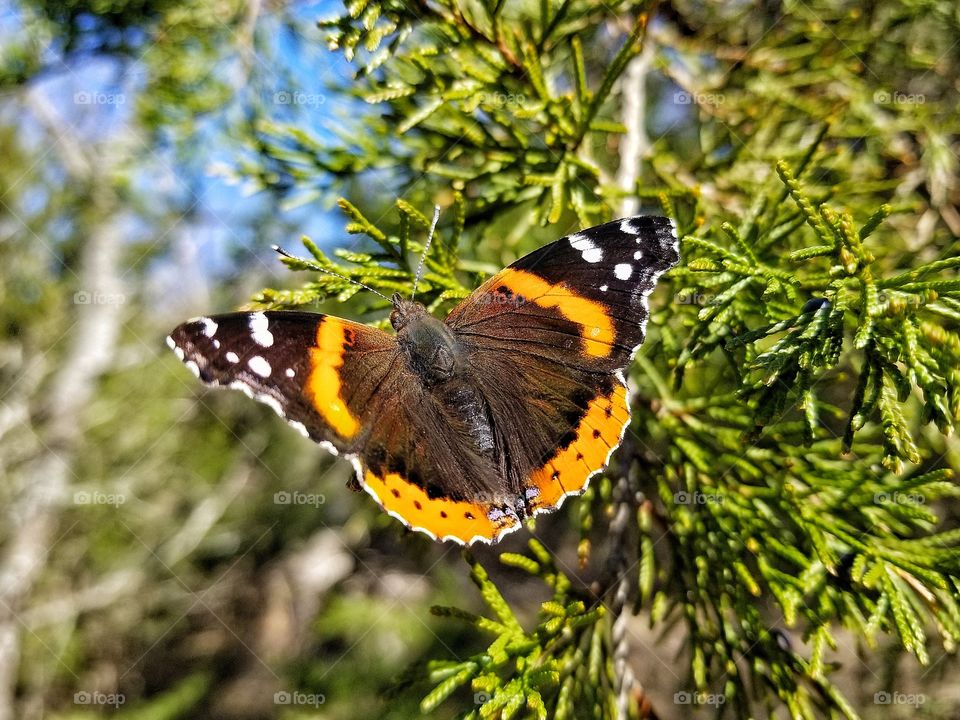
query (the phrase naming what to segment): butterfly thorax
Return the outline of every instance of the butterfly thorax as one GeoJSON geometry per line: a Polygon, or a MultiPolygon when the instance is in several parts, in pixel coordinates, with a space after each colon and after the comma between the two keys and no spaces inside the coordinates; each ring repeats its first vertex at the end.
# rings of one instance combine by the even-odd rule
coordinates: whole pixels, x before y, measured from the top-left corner
{"type": "Polygon", "coordinates": [[[447,325],[430,314],[422,304],[400,299],[395,301],[395,306],[390,318],[393,326],[396,330],[398,343],[403,350],[411,370],[419,376],[428,387],[450,381],[456,373],[458,357],[460,353],[455,335],[447,325]]]}
{"type": "Polygon", "coordinates": [[[450,412],[449,421],[474,441],[474,451],[493,460],[495,452],[494,435],[486,407],[476,389],[465,372],[464,352],[451,328],[445,323],[432,316],[423,305],[395,297],[391,321],[397,332],[397,341],[405,355],[410,368],[422,381],[425,389],[434,394],[450,412]]]}

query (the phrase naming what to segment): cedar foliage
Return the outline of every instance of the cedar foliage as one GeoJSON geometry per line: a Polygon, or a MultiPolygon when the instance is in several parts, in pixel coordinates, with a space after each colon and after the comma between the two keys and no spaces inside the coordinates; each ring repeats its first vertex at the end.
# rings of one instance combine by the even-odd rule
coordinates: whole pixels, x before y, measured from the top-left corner
{"type": "Polygon", "coordinates": [[[529,555],[503,554],[501,561],[540,577],[552,593],[532,630],[525,630],[481,564],[468,556],[472,576],[492,615],[484,618],[450,607],[434,611],[493,639],[486,650],[461,662],[439,656],[415,676],[432,684],[420,708],[459,707],[468,718],[637,716],[643,701],[624,678],[616,622],[622,613],[644,612],[657,627],[684,626],[692,692],[722,698],[717,715],[744,718],[784,708],[792,718],[859,716],[832,681],[830,654],[839,627],[871,646],[887,635],[924,665],[935,645],[952,652],[960,635],[960,532],[949,518],[957,449],[950,436],[960,416],[960,280],[957,275],[957,87],[960,22],[952,3],[782,3],[759,10],[738,4],[557,2],[354,2],[319,26],[355,73],[349,92],[373,111],[338,128],[342,143],[324,141],[292,123],[258,121],[253,136],[262,157],[237,173],[266,190],[282,178],[292,203],[323,191],[331,174],[356,189],[339,204],[357,241],[327,254],[305,239],[310,259],[285,261],[310,278],[296,290],[265,290],[254,299],[264,307],[291,307],[335,297],[381,320],[386,304],[338,277],[314,273],[316,263],[382,291],[408,293],[434,201],[445,209],[419,292],[432,311],[442,312],[503,263],[567,231],[616,218],[625,196],[678,221],[682,259],[654,296],[649,337],[629,374],[635,392],[630,437],[615,463],[576,505],[581,562],[618,571],[593,587],[580,587],[548,548],[531,539],[529,555]],[[622,159],[624,71],[647,48],[654,49],[644,82],[660,117],[647,118],[650,140],[636,187],[619,188],[612,177],[622,159]],[[608,539],[610,519],[626,508],[631,521],[608,539]]]}

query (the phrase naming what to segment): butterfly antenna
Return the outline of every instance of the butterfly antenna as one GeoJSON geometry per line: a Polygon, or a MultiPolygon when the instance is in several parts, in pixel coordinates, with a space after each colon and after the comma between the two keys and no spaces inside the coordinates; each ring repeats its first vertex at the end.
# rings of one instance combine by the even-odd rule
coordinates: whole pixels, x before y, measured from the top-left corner
{"type": "Polygon", "coordinates": [[[411,302],[415,297],[416,292],[424,267],[426,258],[433,239],[440,215],[440,205],[435,205],[433,218],[429,234],[418,264],[411,296],[411,302]]]}
{"type": "Polygon", "coordinates": [[[367,285],[359,281],[332,270],[323,267],[311,261],[306,260],[293,256],[278,245],[273,245],[272,249],[282,256],[293,260],[319,272],[334,276],[367,290],[389,302],[392,303],[392,300],[383,294],[367,285]]]}

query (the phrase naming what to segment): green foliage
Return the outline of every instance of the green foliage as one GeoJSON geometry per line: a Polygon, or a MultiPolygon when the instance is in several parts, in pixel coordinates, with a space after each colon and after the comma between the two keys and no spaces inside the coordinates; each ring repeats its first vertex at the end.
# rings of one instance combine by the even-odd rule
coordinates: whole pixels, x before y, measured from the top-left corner
{"type": "MultiPolygon", "coordinates": [[[[131,0],[71,0],[67,1],[27,0],[17,8],[25,29],[0,50],[0,88],[28,83],[44,75],[59,72],[89,57],[103,57],[143,66],[145,86],[136,96],[137,111],[146,130],[161,133],[167,142],[179,133],[194,133],[198,117],[218,111],[231,100],[237,90],[226,73],[212,71],[217,66],[224,70],[229,66],[236,75],[249,74],[254,51],[251,22],[257,20],[244,3],[233,0],[215,3],[131,0]]],[[[111,91],[123,95],[131,88],[120,86],[111,91]]]]}
{"type": "Polygon", "coordinates": [[[957,281],[939,274],[960,265],[960,257],[937,260],[885,279],[867,240],[891,210],[884,204],[857,229],[849,212],[838,213],[825,203],[814,203],[801,188],[786,162],[779,162],[777,170],[796,207],[784,204],[778,188],[761,195],[739,228],[725,222],[713,233],[687,238],[687,268],[676,274],[691,283],[684,297],[705,300],[674,371],[678,387],[689,365],[719,350],[726,352],[734,370],[741,374],[739,398],[755,402],[754,424],[757,432],[784,415],[786,406],[796,404],[803,412],[805,440],[809,443],[821,428],[821,414],[837,415],[838,409],[820,401],[814,387],[828,371],[860,365],[861,369],[844,434],[843,452],[850,452],[855,433],[877,412],[883,432],[884,465],[900,472],[904,461],[918,463],[922,461],[901,408],[915,387],[924,401],[921,423],[934,422],[941,432],[950,433],[960,415],[957,347],[938,322],[953,319],[960,293],[957,281]],[[812,232],[802,233],[801,219],[812,232]],[[811,298],[798,308],[801,297],[811,298]]]}
{"type": "MultiPolygon", "coordinates": [[[[338,204],[351,221],[346,227],[346,232],[367,237],[376,249],[370,252],[361,252],[340,248],[334,251],[335,256],[350,265],[334,262],[309,238],[303,238],[303,244],[312,256],[314,261],[285,256],[282,261],[292,270],[321,272],[316,280],[298,289],[281,291],[265,289],[253,300],[266,307],[301,305],[331,297],[343,303],[362,290],[361,283],[387,296],[395,292],[409,295],[412,291],[417,267],[413,260],[423,255],[425,243],[415,238],[414,231],[420,231],[425,239],[432,224],[425,215],[405,201],[398,199],[395,206],[398,223],[397,235],[389,234],[375,225],[347,200],[341,198],[338,204]]],[[[465,297],[470,291],[456,277],[456,271],[468,269],[454,253],[463,232],[464,204],[462,194],[454,193],[455,205],[451,227],[435,233],[430,255],[424,257],[424,269],[418,290],[422,298],[433,296],[436,300],[428,306],[432,309],[446,300],[465,297]]]]}
{"type": "MultiPolygon", "coordinates": [[[[21,126],[0,113],[0,227],[4,228],[0,348],[2,497],[11,517],[1,541],[10,547],[44,501],[53,549],[19,610],[18,678],[8,679],[24,717],[41,706],[57,717],[92,717],[72,693],[113,683],[129,695],[120,716],[441,717],[639,717],[648,706],[665,719],[696,713],[674,696],[720,698],[718,717],[855,717],[892,711],[869,703],[871,692],[899,688],[898,656],[953,674],[960,626],[960,532],[957,528],[960,313],[958,244],[960,17],[949,0],[908,3],[606,3],[595,0],[350,3],[306,32],[270,3],[20,2],[22,30],[0,49],[0,82],[10,102],[63,65],[106,53],[142,78],[129,120],[137,151],[107,141],[87,150],[104,172],[68,182],[60,128],[49,129],[39,153],[21,126]],[[436,204],[442,212],[417,295],[439,314],[507,263],[563,233],[622,215],[628,203],[677,220],[683,260],[653,297],[649,336],[629,372],[634,420],[613,466],[557,515],[538,517],[527,554],[481,550],[465,564],[443,562],[449,548],[406,534],[367,500],[342,491],[349,473],[245,398],[203,393],[172,357],[159,355],[172,319],[155,316],[180,298],[150,296],[149,264],[197,209],[163,207],[151,177],[137,174],[173,138],[186,164],[210,160],[208,115],[237,156],[217,173],[297,209],[339,200],[344,236],[304,239],[304,257],[282,259],[300,283],[262,290],[252,300],[262,308],[311,306],[384,324],[388,303],[349,281],[409,296],[436,204]],[[115,350],[78,416],[66,498],[21,500],[42,477],[34,468],[50,452],[47,419],[62,399],[49,393],[90,307],[73,304],[92,233],[127,215],[120,264],[131,286],[115,350]],[[333,66],[353,73],[329,89],[323,119],[264,99],[297,88],[269,54],[290,23],[300,51],[329,43],[315,76],[333,66]],[[95,490],[126,496],[122,506],[70,504],[69,493],[95,490]],[[279,688],[326,696],[323,708],[276,705],[279,688]],[[317,507],[276,504],[278,489],[326,495],[317,507]],[[648,671],[641,689],[625,672],[684,666],[686,678],[648,671]],[[860,662],[890,684],[861,690],[860,662]],[[662,638],[640,649],[634,634],[646,623],[662,638]],[[114,193],[114,203],[90,203],[92,189],[114,193]],[[617,172],[639,159],[636,175],[617,172]]],[[[203,311],[234,306],[252,285],[225,279],[203,311]]],[[[280,216],[265,214],[257,230],[285,236],[280,216]]],[[[245,277],[261,285],[256,256],[245,277]]]]}
{"type": "Polygon", "coordinates": [[[462,661],[433,661],[429,667],[429,680],[438,685],[422,700],[421,709],[428,714],[460,688],[470,685],[477,708],[462,717],[472,719],[480,718],[529,716],[542,720],[586,717],[607,718],[617,717],[611,701],[615,681],[611,666],[605,659],[612,651],[605,607],[591,602],[574,589],[565,574],[558,570],[549,551],[537,540],[529,540],[531,556],[508,553],[501,554],[501,562],[539,577],[552,591],[551,598],[541,604],[539,621],[534,631],[527,633],[481,565],[468,555],[472,578],[495,618],[479,616],[451,607],[433,607],[434,615],[456,618],[467,623],[478,633],[492,635],[494,639],[485,651],[462,661]]]}
{"type": "Polygon", "coordinates": [[[594,148],[624,127],[611,116],[611,91],[630,59],[638,53],[646,22],[638,15],[631,33],[611,53],[595,88],[588,86],[581,31],[617,7],[564,3],[555,9],[544,3],[542,15],[533,15],[521,4],[502,3],[467,8],[455,3],[424,4],[355,2],[348,5],[349,14],[319,24],[329,30],[329,43],[355,63],[357,77],[356,96],[369,104],[388,103],[389,111],[373,123],[373,134],[342,133],[345,144],[334,148],[307,133],[274,123],[260,123],[260,140],[292,176],[304,178],[303,166],[314,168],[305,181],[316,182],[317,172],[356,173],[389,164],[402,175],[426,173],[463,188],[473,201],[472,212],[492,216],[515,208],[524,210],[524,221],[556,222],[571,208],[585,226],[612,212],[607,196],[617,192],[607,185],[597,196],[604,172],[592,158],[594,148]],[[402,148],[386,149],[393,132],[403,136],[402,148]]]}

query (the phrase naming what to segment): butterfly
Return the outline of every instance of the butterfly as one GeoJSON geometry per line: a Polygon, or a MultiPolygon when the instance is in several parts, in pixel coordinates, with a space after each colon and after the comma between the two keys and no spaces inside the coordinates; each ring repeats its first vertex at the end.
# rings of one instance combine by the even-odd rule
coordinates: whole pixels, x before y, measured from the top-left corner
{"type": "Polygon", "coordinates": [[[422,304],[393,295],[390,320],[394,333],[329,315],[290,311],[242,312],[198,318],[179,325],[166,340],[176,354],[205,384],[239,389],[274,409],[300,433],[353,463],[357,483],[393,517],[433,538],[461,543],[495,542],[534,515],[557,509],[567,496],[582,494],[592,476],[604,469],[631,421],[624,372],[644,338],[649,312],[647,300],[661,274],[680,261],[675,225],[666,217],[640,216],[617,220],[564,237],[525,256],[487,280],[442,320],[431,315],[422,304]]]}

